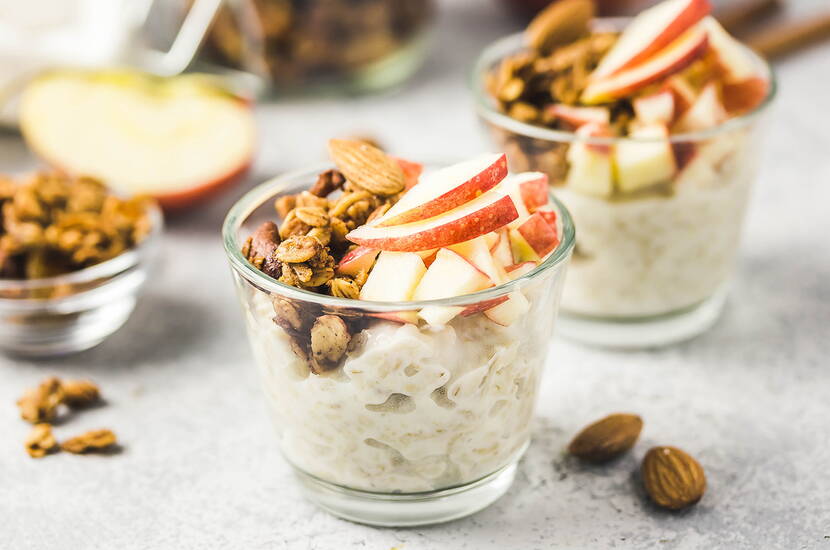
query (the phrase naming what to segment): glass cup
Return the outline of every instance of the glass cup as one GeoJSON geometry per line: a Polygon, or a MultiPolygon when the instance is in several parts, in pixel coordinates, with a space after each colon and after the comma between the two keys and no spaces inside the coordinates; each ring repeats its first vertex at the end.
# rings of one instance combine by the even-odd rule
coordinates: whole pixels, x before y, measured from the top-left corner
{"type": "Polygon", "coordinates": [[[501,113],[486,90],[485,75],[504,58],[525,48],[521,33],[501,39],[484,50],[475,65],[471,80],[477,111],[497,147],[506,152],[513,171],[537,170],[548,174],[555,195],[567,206],[579,231],[562,301],[561,334],[589,344],[621,348],[637,348],[664,345],[691,338],[712,326],[722,311],[738,251],[742,224],[758,164],[761,121],[775,94],[775,83],[769,65],[749,50],[745,50],[770,82],[768,95],[757,108],[709,130],[670,136],[669,141],[676,165],[675,173],[642,192],[597,192],[597,178],[591,176],[591,154],[633,158],[648,147],[665,146],[665,140],[638,138],[585,138],[574,133],[526,124],[501,113]]]}
{"type": "Polygon", "coordinates": [[[307,497],[336,515],[361,523],[395,526],[428,524],[452,520],[482,509],[500,497],[511,485],[518,461],[529,444],[531,423],[540,378],[548,354],[564,276],[575,238],[570,216],[558,201],[562,242],[556,250],[535,269],[514,281],[469,295],[423,302],[374,302],[337,298],[284,285],[253,267],[240,252],[246,238],[262,221],[275,219],[274,199],[307,189],[326,166],[278,177],[255,188],[232,207],[223,225],[223,239],[247,327],[247,331],[284,457],[292,465],[307,497]],[[458,314],[447,325],[429,327],[403,322],[424,308],[454,308],[458,314]],[[348,352],[334,364],[327,363],[332,346],[347,346],[348,352]],[[499,316],[487,308],[501,307],[499,316]]]}

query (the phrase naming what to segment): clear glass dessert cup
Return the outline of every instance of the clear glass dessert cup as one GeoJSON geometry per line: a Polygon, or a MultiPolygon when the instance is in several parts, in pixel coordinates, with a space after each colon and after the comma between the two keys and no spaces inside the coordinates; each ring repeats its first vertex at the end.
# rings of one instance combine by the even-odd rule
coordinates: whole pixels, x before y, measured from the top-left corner
{"type": "MultiPolygon", "coordinates": [[[[749,112],[705,131],[671,135],[668,139],[676,164],[676,172],[662,183],[635,194],[597,193],[597,178],[591,179],[585,165],[577,166],[577,151],[607,151],[633,151],[660,143],[657,139],[584,137],[570,131],[554,130],[521,122],[500,112],[486,88],[485,75],[507,56],[525,49],[521,33],[502,38],[485,49],[475,64],[471,78],[477,113],[499,150],[506,151],[511,171],[537,170],[548,174],[555,195],[568,207],[579,233],[563,294],[559,331],[565,336],[584,343],[617,348],[639,348],[665,345],[692,338],[713,326],[722,311],[738,251],[742,225],[758,165],[762,120],[775,94],[775,80],[768,64],[746,48],[761,74],[767,76],[770,84],[765,99],[749,112]]],[[[609,25],[619,28],[619,20],[602,21],[609,25]]]]}
{"type": "Polygon", "coordinates": [[[275,219],[274,198],[307,189],[326,166],[278,177],[255,188],[233,206],[223,225],[223,239],[252,347],[283,455],[293,468],[307,497],[323,508],[343,518],[367,524],[397,526],[428,524],[452,520],[479,511],[500,497],[511,485],[518,461],[529,444],[531,422],[540,379],[548,354],[564,276],[574,241],[574,229],[567,211],[556,201],[561,217],[562,241],[558,248],[531,272],[509,283],[465,296],[421,302],[374,302],[337,298],[284,285],[254,268],[239,252],[245,240],[262,221],[275,219]],[[311,361],[317,361],[314,327],[326,321],[349,332],[348,350],[336,367],[318,374],[311,373],[311,361]],[[444,326],[428,327],[393,321],[415,314],[424,307],[466,309],[444,326]],[[512,323],[503,327],[477,311],[503,302],[525,305],[512,323]]]}
{"type": "Polygon", "coordinates": [[[53,357],[81,351],[94,347],[116,331],[126,322],[134,309],[141,289],[147,280],[163,229],[163,219],[160,209],[154,203],[148,203],[151,231],[139,245],[107,261],[73,272],[53,277],[23,280],[13,279],[0,279],[0,350],[13,355],[29,357],[53,357]]]}

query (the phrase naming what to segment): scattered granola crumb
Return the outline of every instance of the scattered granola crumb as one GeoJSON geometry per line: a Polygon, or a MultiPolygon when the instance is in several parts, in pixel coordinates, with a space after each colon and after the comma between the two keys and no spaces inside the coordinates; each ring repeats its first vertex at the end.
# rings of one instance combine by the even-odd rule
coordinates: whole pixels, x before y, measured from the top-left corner
{"type": "Polygon", "coordinates": [[[108,429],[99,429],[90,431],[65,441],[61,445],[62,450],[75,454],[81,454],[105,450],[110,447],[114,446],[117,442],[114,432],[108,429]]]}
{"type": "Polygon", "coordinates": [[[56,377],[50,377],[41,382],[37,388],[27,390],[24,394],[17,402],[22,418],[27,421],[36,424],[53,420],[57,414],[57,409],[64,399],[64,391],[60,380],[56,377]]]}
{"type": "Polygon", "coordinates": [[[51,425],[47,423],[40,423],[35,425],[30,434],[25,441],[25,447],[28,454],[33,458],[41,458],[53,451],[57,450],[57,442],[51,430],[51,425]]]}
{"type": "Polygon", "coordinates": [[[100,400],[100,391],[98,386],[92,382],[87,380],[71,380],[62,382],[62,386],[64,393],[64,402],[70,407],[74,408],[87,406],[100,400]]]}

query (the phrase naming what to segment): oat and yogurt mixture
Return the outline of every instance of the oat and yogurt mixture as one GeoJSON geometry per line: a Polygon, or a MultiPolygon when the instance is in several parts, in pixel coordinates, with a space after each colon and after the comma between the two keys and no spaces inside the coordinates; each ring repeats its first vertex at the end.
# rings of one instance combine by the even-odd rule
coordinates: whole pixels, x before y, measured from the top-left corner
{"type": "Polygon", "coordinates": [[[696,305],[714,295],[728,280],[736,254],[742,221],[754,175],[756,138],[752,119],[726,124],[750,113],[763,103],[770,91],[770,76],[760,62],[709,16],[710,6],[706,0],[667,0],[639,14],[621,31],[600,20],[594,20],[591,0],[562,0],[551,5],[532,22],[525,34],[525,48],[502,59],[486,76],[486,90],[498,111],[520,122],[560,132],[548,138],[531,137],[488,118],[491,130],[509,156],[513,170],[540,170],[548,175],[556,193],[568,207],[577,228],[577,242],[563,298],[564,311],[594,317],[625,318],[661,315],[696,305]]]}
{"type": "Polygon", "coordinates": [[[562,269],[550,269],[485,299],[378,310],[372,302],[418,302],[456,297],[500,286],[531,272],[560,246],[561,214],[549,201],[547,178],[540,173],[508,174],[505,155],[491,154],[423,174],[421,165],[394,157],[363,141],[332,140],[329,147],[337,169],[322,173],[306,192],[278,197],[275,206],[281,223],[263,222],[246,242],[241,253],[259,270],[286,285],[343,299],[336,306],[286,293],[266,292],[253,284],[239,284],[251,342],[286,457],[296,467],[323,480],[356,489],[380,492],[418,492],[465,484],[493,473],[517,460],[527,444],[537,388],[552,331],[554,310],[561,286],[562,269]]]}

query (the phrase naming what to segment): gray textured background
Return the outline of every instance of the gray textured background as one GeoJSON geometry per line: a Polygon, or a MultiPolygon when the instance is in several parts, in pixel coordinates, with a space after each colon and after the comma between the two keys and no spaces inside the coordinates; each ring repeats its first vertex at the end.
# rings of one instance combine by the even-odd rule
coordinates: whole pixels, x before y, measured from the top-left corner
{"type": "MultiPolygon", "coordinates": [[[[723,318],[711,332],[685,344],[660,351],[612,354],[554,341],[540,402],[536,435],[513,489],[494,506],[467,519],[429,528],[375,529],[338,520],[304,502],[274,444],[218,237],[220,221],[241,187],[200,211],[170,221],[161,262],[135,314],[123,329],[95,350],[54,362],[0,361],[0,549],[230,548],[373,549],[619,548],[830,549],[830,160],[830,117],[827,110],[830,46],[819,46],[781,63],[778,67],[782,90],[770,124],[759,184],[749,214],[735,288],[723,318]],[[18,419],[14,401],[23,390],[48,374],[91,377],[101,383],[109,405],[75,416],[56,428],[59,439],[94,427],[113,427],[126,446],[119,456],[82,457],[60,454],[35,462],[21,448],[29,427],[18,419]],[[676,444],[695,454],[706,468],[710,489],[699,506],[681,515],[659,512],[645,501],[634,473],[644,451],[652,444],[676,444]],[[646,421],[643,439],[631,455],[605,468],[586,468],[563,458],[562,449],[576,429],[599,416],[618,409],[639,412],[646,421]]],[[[399,154],[428,161],[473,154],[485,149],[465,88],[466,69],[481,46],[518,26],[481,0],[446,2],[432,59],[404,91],[346,101],[295,101],[259,108],[261,147],[256,167],[245,188],[269,176],[322,158],[325,139],[341,133],[372,132],[399,154]]],[[[23,170],[36,165],[15,136],[0,137],[0,170],[23,170]]]]}

